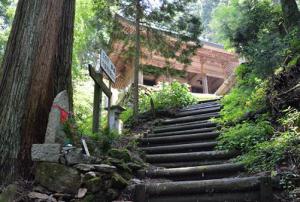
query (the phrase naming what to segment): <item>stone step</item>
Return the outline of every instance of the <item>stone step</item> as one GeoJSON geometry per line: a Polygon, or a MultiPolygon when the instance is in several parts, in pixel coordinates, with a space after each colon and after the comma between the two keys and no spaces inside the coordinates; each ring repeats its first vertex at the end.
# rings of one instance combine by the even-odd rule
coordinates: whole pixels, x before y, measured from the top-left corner
{"type": "Polygon", "coordinates": [[[217,146],[217,142],[215,141],[209,141],[211,142],[192,143],[184,144],[180,144],[163,146],[147,147],[141,148],[145,153],[150,154],[159,154],[177,152],[185,152],[204,151],[213,150],[214,147],[217,146]]]}
{"type": "Polygon", "coordinates": [[[229,159],[235,156],[235,152],[223,151],[201,151],[203,152],[183,153],[161,154],[154,154],[146,155],[146,161],[149,163],[159,163],[178,162],[199,161],[204,160],[222,160],[229,159]]]}
{"type": "Polygon", "coordinates": [[[205,140],[211,140],[216,138],[219,136],[219,132],[204,132],[206,133],[202,133],[183,135],[175,135],[173,136],[159,137],[143,138],[139,139],[140,144],[143,145],[159,144],[161,145],[163,144],[176,143],[178,144],[182,142],[182,143],[187,142],[205,140]]]}
{"type": "MultiPolygon", "coordinates": [[[[195,194],[190,195],[183,195],[177,196],[179,195],[165,196],[154,196],[148,199],[147,202],[259,202],[260,200],[260,193],[257,191],[246,191],[248,192],[243,192],[223,193],[207,193],[199,195],[195,194]]],[[[268,201],[271,202],[276,202],[274,201],[268,201]]]]}
{"type": "Polygon", "coordinates": [[[227,177],[231,177],[234,175],[236,176],[238,173],[244,170],[244,166],[242,164],[234,163],[229,163],[225,164],[222,164],[202,166],[189,167],[171,168],[163,168],[144,170],[139,171],[139,176],[143,178],[147,177],[150,178],[158,178],[169,179],[174,181],[200,180],[214,179],[227,177]]]}
{"type": "Polygon", "coordinates": [[[205,109],[194,110],[182,112],[179,112],[175,114],[175,117],[181,117],[195,115],[210,113],[215,112],[219,112],[221,108],[219,107],[213,107],[205,109]]]}
{"type": "MultiPolygon", "coordinates": [[[[204,196],[208,194],[212,195],[216,193],[228,193],[257,192],[259,201],[264,202],[270,201],[269,202],[273,201],[272,191],[270,193],[271,187],[271,181],[270,177],[245,177],[243,178],[228,178],[208,180],[194,181],[167,182],[161,183],[139,184],[136,188],[135,201],[149,201],[153,197],[159,197],[160,201],[165,201],[160,197],[173,197],[176,202],[176,196],[185,196],[198,195],[199,197],[204,196]]],[[[238,201],[233,198],[228,198],[228,201],[233,202],[238,201]]],[[[204,198],[202,198],[205,202],[204,198]]]]}
{"type": "Polygon", "coordinates": [[[219,103],[215,102],[216,103],[204,104],[198,104],[189,106],[178,110],[178,112],[182,112],[189,111],[197,109],[204,109],[214,107],[220,107],[221,105],[219,103]]]}
{"type": "Polygon", "coordinates": [[[216,98],[212,99],[204,100],[198,102],[198,104],[206,104],[215,102],[219,102],[221,98],[216,98]]]}
{"type": "Polygon", "coordinates": [[[151,165],[157,166],[155,167],[166,168],[172,168],[189,167],[199,166],[212,165],[220,164],[233,163],[229,160],[202,160],[200,161],[196,161],[184,162],[180,162],[162,163],[154,163],[151,165]]]}
{"type": "Polygon", "coordinates": [[[195,129],[187,130],[177,131],[156,133],[145,134],[145,137],[149,137],[148,138],[152,137],[156,137],[171,136],[176,135],[193,134],[205,132],[208,132],[217,131],[218,128],[216,127],[208,127],[206,128],[195,129]]]}
{"type": "Polygon", "coordinates": [[[194,115],[182,117],[176,118],[167,119],[160,122],[160,124],[167,125],[172,124],[185,123],[190,122],[201,121],[208,120],[212,118],[218,117],[221,115],[217,112],[213,112],[215,113],[210,113],[199,115],[194,115]]]}
{"type": "Polygon", "coordinates": [[[168,132],[175,131],[187,130],[203,128],[212,127],[217,126],[217,124],[209,121],[195,121],[197,122],[193,122],[181,124],[177,124],[166,126],[162,126],[153,128],[153,132],[156,133],[168,132]]]}

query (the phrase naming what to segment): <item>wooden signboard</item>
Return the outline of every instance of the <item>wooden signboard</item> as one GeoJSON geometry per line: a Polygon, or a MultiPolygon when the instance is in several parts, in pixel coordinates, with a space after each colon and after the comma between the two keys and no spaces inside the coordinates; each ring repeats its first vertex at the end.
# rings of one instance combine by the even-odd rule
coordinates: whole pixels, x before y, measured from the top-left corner
{"type": "Polygon", "coordinates": [[[109,121],[110,119],[111,97],[112,97],[111,86],[111,82],[115,83],[116,77],[116,69],[114,65],[110,59],[107,55],[102,49],[101,51],[100,55],[100,59],[97,63],[96,67],[94,69],[91,64],[90,66],[89,64],[89,73],[90,75],[93,79],[95,83],[94,91],[93,122],[93,132],[95,133],[99,132],[100,122],[101,109],[102,99],[102,93],[103,91],[108,98],[108,107],[107,105],[108,113],[108,129],[110,125],[109,121]],[[106,75],[109,80],[109,86],[108,86],[104,83],[103,78],[104,74],[106,75]]]}

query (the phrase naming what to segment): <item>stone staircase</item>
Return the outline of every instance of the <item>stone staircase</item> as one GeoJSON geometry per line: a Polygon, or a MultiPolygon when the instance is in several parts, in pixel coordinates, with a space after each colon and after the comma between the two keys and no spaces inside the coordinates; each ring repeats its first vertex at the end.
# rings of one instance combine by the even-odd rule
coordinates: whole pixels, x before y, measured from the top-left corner
{"type": "Polygon", "coordinates": [[[153,127],[152,131],[140,139],[140,147],[146,154],[146,161],[151,164],[150,169],[139,171],[139,176],[144,179],[145,183],[137,185],[135,191],[135,202],[257,202],[273,202],[271,178],[267,176],[258,176],[246,177],[241,173],[245,170],[242,164],[234,163],[230,160],[237,155],[235,152],[214,150],[217,143],[217,138],[219,135],[218,126],[210,121],[211,118],[218,117],[221,107],[217,100],[210,100],[179,110],[174,117],[163,120],[160,124],[153,127]]]}

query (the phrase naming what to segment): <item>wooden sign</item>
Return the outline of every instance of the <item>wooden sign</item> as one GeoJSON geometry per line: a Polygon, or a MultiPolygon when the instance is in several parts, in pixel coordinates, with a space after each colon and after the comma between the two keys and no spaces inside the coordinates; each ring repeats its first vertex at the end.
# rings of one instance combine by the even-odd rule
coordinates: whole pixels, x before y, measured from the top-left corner
{"type": "MultiPolygon", "coordinates": [[[[103,50],[101,50],[100,57],[100,66],[101,68],[110,80],[114,83],[115,83],[116,77],[116,68],[109,57],[107,55],[103,50]]],[[[99,69],[99,66],[96,66],[96,72],[98,67],[99,69]]]]}

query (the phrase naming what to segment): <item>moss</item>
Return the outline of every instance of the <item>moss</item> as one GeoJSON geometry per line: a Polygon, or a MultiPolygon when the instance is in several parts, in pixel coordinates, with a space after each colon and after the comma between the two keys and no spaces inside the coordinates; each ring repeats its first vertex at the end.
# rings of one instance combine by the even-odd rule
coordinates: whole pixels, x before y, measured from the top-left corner
{"type": "Polygon", "coordinates": [[[111,157],[119,160],[123,160],[125,162],[131,162],[132,160],[130,156],[130,154],[128,150],[126,149],[111,149],[108,153],[111,157]]]}
{"type": "Polygon", "coordinates": [[[112,180],[111,178],[112,183],[112,187],[117,189],[121,189],[125,188],[128,184],[126,180],[120,175],[116,173],[115,172],[112,176],[112,180]]]}
{"type": "Polygon", "coordinates": [[[9,185],[0,195],[0,202],[6,202],[13,201],[17,193],[17,186],[15,185],[9,185]]]}

